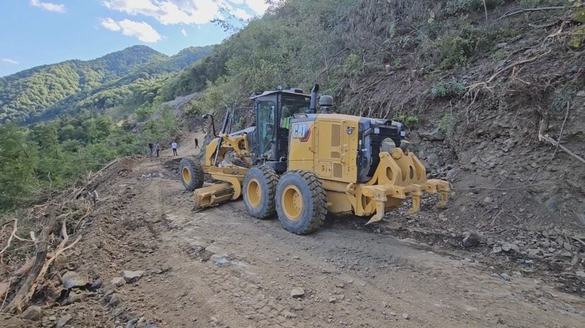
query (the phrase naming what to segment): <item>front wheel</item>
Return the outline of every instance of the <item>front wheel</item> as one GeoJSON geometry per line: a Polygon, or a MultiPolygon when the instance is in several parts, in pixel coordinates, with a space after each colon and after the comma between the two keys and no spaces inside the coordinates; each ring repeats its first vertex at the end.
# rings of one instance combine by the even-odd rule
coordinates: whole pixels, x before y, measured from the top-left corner
{"type": "Polygon", "coordinates": [[[259,219],[266,219],[272,217],[275,212],[274,196],[276,187],[278,180],[278,176],[273,169],[265,165],[250,168],[244,178],[243,189],[243,195],[244,201],[247,211],[250,215],[259,219]]]}
{"type": "Polygon", "coordinates": [[[302,171],[292,171],[285,174],[281,177],[276,189],[276,211],[283,228],[290,232],[301,235],[309,234],[315,232],[322,225],[325,220],[327,212],[327,201],[326,194],[321,182],[316,175],[310,172],[302,171]]]}
{"type": "Polygon", "coordinates": [[[197,189],[202,187],[204,182],[204,173],[203,169],[200,164],[195,162],[191,159],[183,158],[180,162],[179,167],[180,177],[182,182],[184,186],[187,191],[193,191],[197,189]]]}

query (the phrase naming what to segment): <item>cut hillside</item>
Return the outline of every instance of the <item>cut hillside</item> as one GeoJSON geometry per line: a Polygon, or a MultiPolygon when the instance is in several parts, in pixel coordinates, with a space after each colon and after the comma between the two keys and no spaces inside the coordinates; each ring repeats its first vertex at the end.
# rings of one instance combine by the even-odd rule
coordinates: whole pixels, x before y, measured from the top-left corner
{"type": "MultiPolygon", "coordinates": [[[[585,226],[585,164],[538,136],[547,135],[582,158],[585,154],[584,105],[585,100],[584,10],[580,1],[505,1],[501,0],[385,1],[323,1],[313,5],[303,1],[287,1],[218,46],[212,55],[167,83],[179,95],[205,90],[193,104],[192,113],[239,106],[250,108],[247,98],[252,91],[294,86],[308,89],[315,81],[336,98],[336,110],[343,113],[400,120],[408,125],[415,152],[425,161],[431,175],[448,179],[454,186],[454,196],[447,214],[458,229],[477,229],[488,223],[497,227],[509,227],[514,224],[543,228],[551,224],[582,230],[585,226]]],[[[239,111],[238,128],[251,124],[251,113],[239,111]]]]}

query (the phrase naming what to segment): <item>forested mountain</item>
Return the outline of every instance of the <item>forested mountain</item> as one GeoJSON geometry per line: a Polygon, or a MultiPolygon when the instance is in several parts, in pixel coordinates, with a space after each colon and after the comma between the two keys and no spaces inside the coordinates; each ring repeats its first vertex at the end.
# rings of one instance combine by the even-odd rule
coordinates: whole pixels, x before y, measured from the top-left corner
{"type": "Polygon", "coordinates": [[[89,61],[71,60],[56,64],[37,67],[8,76],[0,78],[0,123],[30,121],[49,118],[57,114],[77,109],[101,109],[128,102],[133,105],[153,100],[150,96],[152,85],[158,85],[172,73],[187,67],[211,52],[212,47],[187,48],[173,56],[167,56],[145,46],[135,46],[89,61]]]}

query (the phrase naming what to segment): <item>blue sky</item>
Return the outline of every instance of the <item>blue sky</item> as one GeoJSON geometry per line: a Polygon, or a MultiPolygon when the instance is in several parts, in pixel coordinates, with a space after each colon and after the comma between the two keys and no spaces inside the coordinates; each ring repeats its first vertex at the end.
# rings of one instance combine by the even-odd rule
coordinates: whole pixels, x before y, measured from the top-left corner
{"type": "Polygon", "coordinates": [[[0,0],[0,77],[36,66],[54,63],[70,59],[92,59],[137,44],[144,44],[166,54],[171,55],[189,46],[199,46],[219,43],[230,34],[210,21],[217,18],[227,20],[238,26],[243,26],[248,20],[262,15],[268,7],[264,0],[0,0]]]}

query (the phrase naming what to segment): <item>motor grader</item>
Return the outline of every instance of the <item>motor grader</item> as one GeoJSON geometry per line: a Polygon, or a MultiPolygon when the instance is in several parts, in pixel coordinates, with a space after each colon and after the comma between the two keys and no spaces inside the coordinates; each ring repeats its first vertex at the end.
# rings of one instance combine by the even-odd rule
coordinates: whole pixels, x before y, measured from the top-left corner
{"type": "Polygon", "coordinates": [[[327,214],[352,213],[361,217],[370,217],[369,223],[380,221],[388,210],[399,207],[405,199],[412,199],[411,214],[419,211],[423,193],[438,193],[440,207],[445,207],[448,198],[449,184],[445,180],[427,179],[425,166],[405,145],[405,128],[400,122],[331,113],[333,97],[317,95],[319,87],[315,84],[310,95],[298,89],[268,91],[252,96],[256,121],[255,126],[231,134],[229,113],[225,118],[221,131],[216,133],[212,118],[211,122],[214,138],[205,146],[202,163],[185,158],[180,161],[180,174],[183,184],[188,191],[193,191],[196,208],[210,207],[242,197],[248,214],[259,219],[268,219],[276,215],[285,229],[296,234],[308,234],[317,230],[323,223],[327,214]],[[204,185],[204,173],[212,177],[213,184],[204,185]]]}

